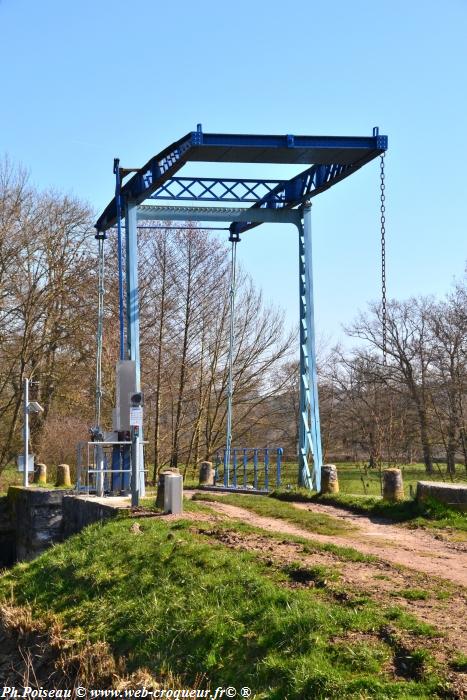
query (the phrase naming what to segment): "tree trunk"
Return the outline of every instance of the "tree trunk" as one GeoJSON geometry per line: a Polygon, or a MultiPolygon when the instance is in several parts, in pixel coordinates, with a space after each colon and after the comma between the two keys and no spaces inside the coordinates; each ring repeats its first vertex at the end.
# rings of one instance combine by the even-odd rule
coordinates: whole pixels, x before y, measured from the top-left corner
{"type": "Polygon", "coordinates": [[[181,423],[182,409],[186,378],[186,368],[190,325],[192,298],[191,299],[192,273],[192,261],[191,240],[188,243],[188,258],[187,283],[185,303],[184,326],[182,346],[179,385],[178,392],[176,413],[173,436],[172,451],[170,462],[170,466],[174,468],[178,466],[179,448],[179,439],[181,423]]]}

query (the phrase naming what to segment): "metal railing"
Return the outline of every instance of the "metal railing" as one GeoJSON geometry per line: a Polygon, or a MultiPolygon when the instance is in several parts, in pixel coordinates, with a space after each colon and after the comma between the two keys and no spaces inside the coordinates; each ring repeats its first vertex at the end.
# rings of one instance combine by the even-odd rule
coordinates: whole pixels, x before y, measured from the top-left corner
{"type": "Polygon", "coordinates": [[[129,495],[132,466],[131,462],[132,456],[132,441],[83,441],[78,443],[77,454],[77,473],[76,488],[78,492],[100,496],[107,494],[124,493],[129,495]]]}
{"type": "Polygon", "coordinates": [[[268,491],[271,487],[278,488],[281,484],[281,473],[283,452],[283,448],[231,448],[230,453],[230,459],[228,463],[228,450],[216,452],[214,484],[226,487],[268,491]]]}

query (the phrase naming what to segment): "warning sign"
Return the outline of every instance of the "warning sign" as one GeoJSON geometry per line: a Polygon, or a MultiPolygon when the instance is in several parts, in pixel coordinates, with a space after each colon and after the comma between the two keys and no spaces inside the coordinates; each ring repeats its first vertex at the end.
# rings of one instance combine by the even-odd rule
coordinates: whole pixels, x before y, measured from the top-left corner
{"type": "Polygon", "coordinates": [[[130,407],[130,427],[136,426],[142,429],[143,425],[143,408],[140,406],[136,407],[130,407]]]}

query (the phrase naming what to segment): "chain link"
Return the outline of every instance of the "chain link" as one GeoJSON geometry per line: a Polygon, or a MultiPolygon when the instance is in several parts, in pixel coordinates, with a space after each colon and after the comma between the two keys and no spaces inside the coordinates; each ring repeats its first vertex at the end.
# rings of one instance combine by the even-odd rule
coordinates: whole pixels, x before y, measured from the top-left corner
{"type": "Polygon", "coordinates": [[[386,291],[386,232],[385,223],[386,223],[385,214],[385,153],[383,152],[380,157],[380,213],[381,235],[381,277],[382,321],[382,341],[383,361],[386,366],[387,363],[387,314],[386,291]]]}

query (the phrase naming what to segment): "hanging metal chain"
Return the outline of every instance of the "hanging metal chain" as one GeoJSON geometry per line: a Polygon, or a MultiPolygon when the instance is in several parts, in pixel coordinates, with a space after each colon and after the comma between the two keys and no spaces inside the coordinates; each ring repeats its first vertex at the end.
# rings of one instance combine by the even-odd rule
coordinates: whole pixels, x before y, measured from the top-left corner
{"type": "Polygon", "coordinates": [[[383,360],[385,366],[387,363],[387,311],[386,288],[386,229],[385,224],[386,222],[385,215],[385,154],[383,151],[380,158],[380,213],[381,235],[381,290],[382,310],[381,314],[382,322],[382,342],[383,360]]]}

